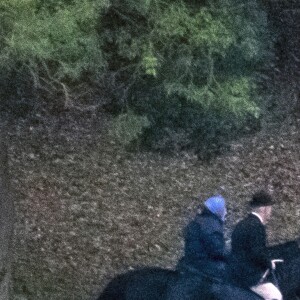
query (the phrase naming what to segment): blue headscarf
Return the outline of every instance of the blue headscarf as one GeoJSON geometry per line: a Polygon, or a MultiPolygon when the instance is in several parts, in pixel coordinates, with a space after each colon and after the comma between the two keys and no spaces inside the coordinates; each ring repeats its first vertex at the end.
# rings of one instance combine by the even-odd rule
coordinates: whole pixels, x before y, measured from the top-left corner
{"type": "Polygon", "coordinates": [[[223,221],[225,220],[226,213],[227,213],[225,200],[221,195],[217,195],[209,198],[204,202],[204,204],[209,211],[216,215],[223,221]]]}

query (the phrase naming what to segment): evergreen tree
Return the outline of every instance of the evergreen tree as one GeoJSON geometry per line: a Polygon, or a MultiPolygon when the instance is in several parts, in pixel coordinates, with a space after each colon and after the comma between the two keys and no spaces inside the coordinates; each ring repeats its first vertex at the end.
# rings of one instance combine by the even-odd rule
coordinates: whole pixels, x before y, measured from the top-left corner
{"type": "MultiPolygon", "coordinates": [[[[255,77],[260,68],[272,58],[271,42],[266,13],[256,0],[244,1],[239,0],[179,1],[144,0],[139,2],[127,0],[128,1],[114,1],[102,19],[100,36],[103,41],[105,54],[108,62],[109,69],[119,81],[116,90],[116,100],[123,109],[129,106],[138,114],[146,115],[152,125],[146,131],[150,144],[156,144],[166,136],[173,137],[182,146],[188,146],[197,131],[201,136],[222,134],[222,128],[242,127],[249,116],[254,119],[259,117],[260,111],[256,92],[255,77]]],[[[170,148],[174,144],[170,141],[170,148]]]]}

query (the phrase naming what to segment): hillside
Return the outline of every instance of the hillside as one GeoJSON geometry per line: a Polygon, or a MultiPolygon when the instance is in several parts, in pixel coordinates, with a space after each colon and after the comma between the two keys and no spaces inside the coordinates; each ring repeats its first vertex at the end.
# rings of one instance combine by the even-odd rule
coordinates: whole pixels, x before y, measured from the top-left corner
{"type": "Polygon", "coordinates": [[[181,232],[184,225],[195,213],[195,209],[203,199],[220,190],[228,198],[229,210],[226,227],[228,237],[233,225],[244,215],[246,203],[255,189],[265,187],[272,191],[277,203],[273,219],[269,226],[271,243],[284,241],[299,236],[300,220],[300,148],[299,119],[266,129],[257,134],[232,143],[230,152],[207,163],[199,161],[194,155],[187,153],[170,156],[153,153],[126,153],[113,142],[107,133],[111,117],[101,114],[92,118],[80,113],[67,113],[58,117],[37,115],[29,120],[16,120],[11,123],[9,141],[10,171],[16,203],[17,214],[14,261],[15,299],[45,300],[90,299],[116,274],[131,267],[144,265],[173,267],[181,254],[182,246],[181,232]]]}

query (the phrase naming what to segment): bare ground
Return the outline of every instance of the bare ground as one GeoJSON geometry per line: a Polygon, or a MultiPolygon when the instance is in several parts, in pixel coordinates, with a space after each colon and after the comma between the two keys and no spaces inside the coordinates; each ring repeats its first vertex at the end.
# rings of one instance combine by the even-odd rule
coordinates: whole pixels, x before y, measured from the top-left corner
{"type": "Polygon", "coordinates": [[[300,138],[298,120],[238,141],[232,144],[230,152],[208,163],[203,163],[190,153],[184,153],[171,156],[149,153],[126,153],[117,146],[107,133],[110,120],[104,114],[95,118],[73,113],[58,117],[46,117],[36,116],[33,120],[14,121],[10,128],[9,151],[12,186],[16,201],[17,220],[15,234],[14,269],[14,282],[15,299],[46,300],[92,299],[115,274],[136,266],[159,266],[173,268],[182,252],[182,228],[193,215],[199,202],[198,197],[202,200],[219,190],[228,198],[229,212],[226,224],[228,237],[232,227],[245,213],[245,205],[254,190],[264,187],[272,191],[277,202],[273,220],[269,227],[271,243],[286,241],[299,235],[300,223],[300,138]]]}

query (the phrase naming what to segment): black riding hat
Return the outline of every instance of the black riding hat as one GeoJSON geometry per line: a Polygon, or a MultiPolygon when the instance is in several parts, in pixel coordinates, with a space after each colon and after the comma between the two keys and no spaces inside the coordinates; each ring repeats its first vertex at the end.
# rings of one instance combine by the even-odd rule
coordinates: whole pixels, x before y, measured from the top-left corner
{"type": "Polygon", "coordinates": [[[274,204],[274,202],[270,194],[263,190],[261,190],[257,192],[252,196],[252,200],[249,203],[251,207],[258,207],[265,206],[269,206],[274,204]]]}

